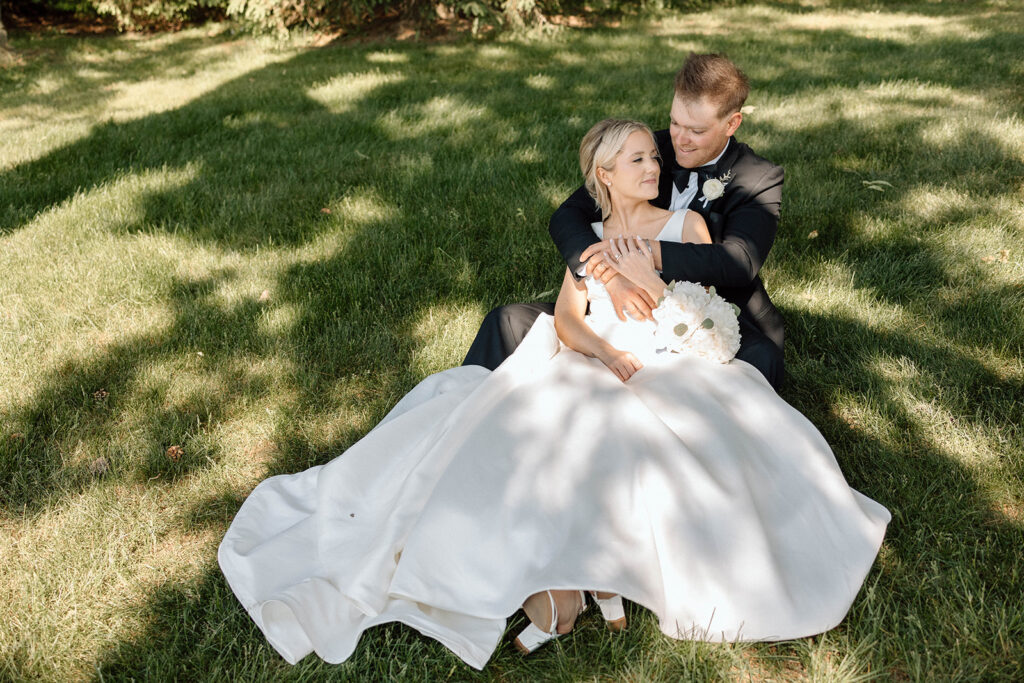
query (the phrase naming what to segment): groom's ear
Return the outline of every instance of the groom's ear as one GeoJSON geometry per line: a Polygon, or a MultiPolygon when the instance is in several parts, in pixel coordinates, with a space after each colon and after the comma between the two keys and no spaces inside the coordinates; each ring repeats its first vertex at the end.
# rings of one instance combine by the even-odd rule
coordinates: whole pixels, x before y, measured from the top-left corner
{"type": "Polygon", "coordinates": [[[727,120],[727,130],[728,136],[732,136],[739,127],[742,121],[742,113],[738,111],[732,113],[727,120]]]}

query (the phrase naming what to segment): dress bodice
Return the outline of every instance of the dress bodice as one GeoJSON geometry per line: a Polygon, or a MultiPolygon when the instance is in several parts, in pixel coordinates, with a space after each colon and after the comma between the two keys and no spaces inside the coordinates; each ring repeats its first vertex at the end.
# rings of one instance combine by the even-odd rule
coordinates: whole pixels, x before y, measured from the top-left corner
{"type": "MultiPolygon", "coordinates": [[[[600,280],[588,275],[584,281],[587,288],[587,297],[591,307],[585,320],[594,331],[618,349],[631,351],[645,363],[653,361],[656,352],[654,348],[654,336],[655,324],[651,321],[637,321],[628,316],[625,322],[621,321],[615,313],[610,297],[604,284],[600,280]]],[[[659,241],[682,242],[682,231],[686,210],[682,210],[673,213],[655,238],[659,241]]],[[[599,238],[603,239],[603,222],[594,222],[591,227],[599,238]]]]}

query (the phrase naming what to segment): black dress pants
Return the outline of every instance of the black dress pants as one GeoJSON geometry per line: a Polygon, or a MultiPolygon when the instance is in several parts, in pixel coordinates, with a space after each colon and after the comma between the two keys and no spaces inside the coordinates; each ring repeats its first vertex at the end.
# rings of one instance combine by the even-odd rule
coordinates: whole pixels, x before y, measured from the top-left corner
{"type": "MultiPolygon", "coordinates": [[[[537,318],[542,313],[554,315],[554,303],[534,303],[530,304],[511,304],[493,309],[485,317],[462,365],[478,365],[494,370],[513,352],[528,332],[537,318]]],[[[784,373],[783,339],[772,340],[752,323],[741,316],[740,321],[741,345],[736,357],[751,364],[763,374],[777,392],[781,389],[784,373]]]]}

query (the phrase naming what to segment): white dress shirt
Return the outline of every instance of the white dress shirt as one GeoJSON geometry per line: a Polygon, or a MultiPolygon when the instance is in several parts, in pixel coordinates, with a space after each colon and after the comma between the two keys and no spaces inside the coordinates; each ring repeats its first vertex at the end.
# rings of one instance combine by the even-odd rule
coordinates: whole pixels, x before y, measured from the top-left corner
{"type": "MultiPolygon", "coordinates": [[[[690,171],[688,183],[685,189],[681,193],[674,182],[672,186],[672,196],[669,208],[670,211],[676,211],[688,208],[696,195],[698,190],[698,175],[696,171],[690,171]]],[[[706,164],[701,167],[715,165],[721,158],[731,143],[732,138],[730,137],[722,151],[716,158],[706,164]]]]}

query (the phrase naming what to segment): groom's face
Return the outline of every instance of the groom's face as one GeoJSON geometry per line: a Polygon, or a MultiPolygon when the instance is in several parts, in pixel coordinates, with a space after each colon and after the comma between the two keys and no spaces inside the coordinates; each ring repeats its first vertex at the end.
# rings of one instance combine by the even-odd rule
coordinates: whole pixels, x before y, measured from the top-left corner
{"type": "Polygon", "coordinates": [[[739,126],[743,116],[738,111],[724,117],[719,115],[719,105],[706,98],[694,99],[682,99],[678,95],[673,98],[670,115],[670,134],[676,159],[679,165],[685,168],[695,168],[713,161],[723,150],[729,138],[739,126]]]}

